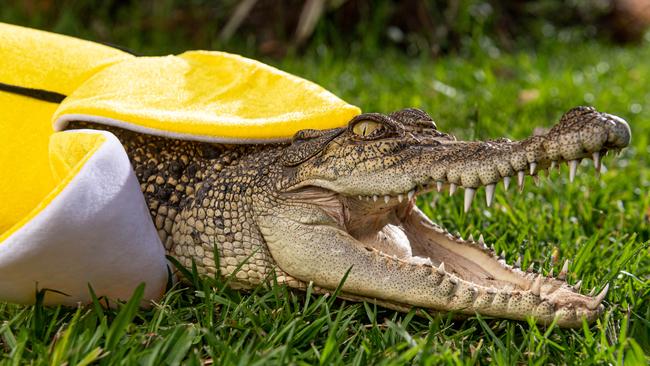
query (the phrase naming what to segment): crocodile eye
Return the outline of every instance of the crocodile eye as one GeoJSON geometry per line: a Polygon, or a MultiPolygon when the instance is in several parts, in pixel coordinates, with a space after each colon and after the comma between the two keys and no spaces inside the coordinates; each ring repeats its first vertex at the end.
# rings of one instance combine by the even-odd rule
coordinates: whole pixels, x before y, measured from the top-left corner
{"type": "Polygon", "coordinates": [[[364,120],[366,121],[361,121],[353,125],[353,132],[357,135],[361,137],[369,137],[375,135],[379,135],[383,131],[384,127],[383,125],[377,122],[369,120],[364,120]]]}

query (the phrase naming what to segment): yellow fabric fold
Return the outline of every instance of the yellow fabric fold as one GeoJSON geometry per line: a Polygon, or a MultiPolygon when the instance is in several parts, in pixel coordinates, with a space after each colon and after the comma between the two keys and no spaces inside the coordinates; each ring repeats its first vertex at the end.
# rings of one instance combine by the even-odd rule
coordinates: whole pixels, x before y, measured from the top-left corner
{"type": "Polygon", "coordinates": [[[8,24],[0,23],[0,82],[7,84],[30,88],[42,89],[67,95],[71,93],[84,81],[90,76],[107,66],[125,59],[135,57],[122,51],[96,43],[62,35],[37,30],[8,24]]]}
{"type": "Polygon", "coordinates": [[[177,56],[133,58],[113,65],[99,72],[76,89],[61,105],[54,115],[56,130],[63,129],[68,121],[81,119],[169,137],[231,143],[244,143],[285,140],[301,129],[324,129],[342,126],[360,112],[359,108],[348,104],[318,85],[254,60],[222,52],[190,51],[177,56]]]}
{"type": "MultiPolygon", "coordinates": [[[[104,135],[83,133],[79,133],[58,133],[51,136],[50,140],[48,156],[49,159],[47,168],[40,166],[41,171],[33,171],[38,178],[45,180],[52,184],[50,191],[25,215],[21,217],[6,230],[0,231],[0,245],[7,238],[35,217],[56,198],[59,194],[75,176],[83,166],[86,161],[93,155],[105,140],[104,135]]],[[[9,226],[9,222],[5,224],[9,226]]]]}
{"type": "Polygon", "coordinates": [[[52,131],[49,120],[57,105],[6,93],[0,92],[0,166],[2,170],[0,177],[0,235],[7,230],[39,204],[47,194],[55,188],[56,182],[51,174],[48,148],[50,135],[52,131]]]}
{"type": "MultiPolygon", "coordinates": [[[[6,231],[38,205],[57,185],[50,169],[48,148],[50,135],[54,132],[51,126],[51,118],[58,104],[43,101],[7,92],[0,91],[0,165],[2,172],[0,183],[0,234],[6,231]]],[[[68,95],[90,76],[111,64],[134,56],[106,46],[70,37],[12,25],[0,23],[0,83],[11,86],[42,90],[68,95]]]]}
{"type": "Polygon", "coordinates": [[[69,133],[56,133],[51,136],[49,147],[49,154],[51,170],[54,177],[60,184],[76,174],[88,159],[101,145],[105,140],[104,135],[81,132],[73,132],[69,133]]]}

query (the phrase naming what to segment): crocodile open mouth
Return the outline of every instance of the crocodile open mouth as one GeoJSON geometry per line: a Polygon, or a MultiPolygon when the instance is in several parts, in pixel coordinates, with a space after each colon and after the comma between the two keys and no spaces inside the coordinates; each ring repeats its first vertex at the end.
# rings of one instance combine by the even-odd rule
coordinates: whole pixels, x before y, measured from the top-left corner
{"type": "Polygon", "coordinates": [[[404,193],[390,196],[350,197],[317,187],[306,187],[293,192],[307,201],[318,204],[338,222],[340,227],[375,255],[377,259],[390,263],[396,268],[407,271],[417,268],[427,267],[439,276],[441,285],[456,294],[452,297],[470,298],[474,306],[457,310],[462,313],[471,313],[480,310],[483,314],[523,319],[523,314],[535,316],[543,323],[548,323],[557,317],[562,326],[577,326],[585,319],[591,321],[603,311],[602,302],[608,291],[608,284],[595,296],[595,289],[588,295],[580,294],[581,281],[571,284],[566,282],[570,261],[565,261],[560,272],[555,277],[552,270],[546,275],[534,270],[532,266],[526,270],[521,268],[521,257],[511,264],[506,263],[504,252],[500,256],[484,240],[482,234],[476,239],[471,236],[466,240],[449,232],[429,219],[415,204],[418,195],[437,189],[436,183],[404,193]]]}
{"type": "MultiPolygon", "coordinates": [[[[416,207],[415,200],[419,194],[426,192],[428,188],[424,187],[413,194],[407,194],[401,203],[397,197],[382,200],[350,198],[343,198],[346,211],[345,229],[368,249],[378,251],[378,255],[417,265],[431,266],[440,272],[445,273],[492,292],[499,290],[541,292],[540,286],[544,285],[544,292],[549,293],[562,287],[574,293],[581,287],[579,283],[569,286],[565,281],[570,261],[566,261],[557,277],[545,276],[534,272],[532,268],[527,271],[521,269],[521,258],[511,265],[505,262],[505,253],[498,255],[484,240],[482,234],[476,241],[472,236],[467,240],[452,234],[440,226],[434,223],[416,207]]],[[[585,306],[595,310],[605,294],[604,290],[594,301],[585,302],[585,306]]]]}

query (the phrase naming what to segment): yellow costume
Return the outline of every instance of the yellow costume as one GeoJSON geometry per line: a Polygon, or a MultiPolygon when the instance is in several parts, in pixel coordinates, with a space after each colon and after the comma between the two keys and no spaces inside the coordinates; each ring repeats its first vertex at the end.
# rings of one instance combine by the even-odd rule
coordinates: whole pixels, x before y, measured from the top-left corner
{"type": "Polygon", "coordinates": [[[69,296],[48,292],[45,302],[71,304],[89,301],[88,283],[100,295],[125,299],[139,283],[146,282],[146,299],[157,299],[164,292],[168,271],[163,249],[125,152],[116,138],[111,133],[85,130],[61,132],[69,121],[80,120],[116,126],[140,132],[183,139],[229,143],[258,143],[287,140],[298,130],[309,128],[321,129],[342,126],[360,111],[317,85],[253,60],[222,52],[190,51],[177,56],[137,57],[109,47],[65,36],[0,23],[0,249],[0,300],[33,303],[36,288],[56,289],[69,296]]]}

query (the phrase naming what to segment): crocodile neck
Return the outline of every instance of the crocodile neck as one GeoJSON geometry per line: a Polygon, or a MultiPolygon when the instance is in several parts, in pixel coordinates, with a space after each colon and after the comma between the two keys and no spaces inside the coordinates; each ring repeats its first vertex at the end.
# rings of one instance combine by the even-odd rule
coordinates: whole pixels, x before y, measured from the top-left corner
{"type": "Polygon", "coordinates": [[[129,157],[149,209],[154,224],[168,255],[175,257],[183,266],[190,267],[194,264],[201,273],[214,274],[218,265],[222,275],[229,275],[236,272],[242,288],[261,282],[273,269],[278,276],[286,278],[286,274],[275,267],[252,215],[253,200],[278,199],[277,194],[270,183],[270,172],[257,168],[261,166],[270,166],[283,146],[278,144],[258,145],[227,145],[174,139],[138,133],[119,128],[83,122],[71,122],[67,129],[96,129],[110,131],[120,140],[129,157]],[[214,260],[215,249],[222,260],[214,260]],[[246,262],[238,272],[237,267],[241,262],[246,262]],[[193,263],[193,257],[202,259],[193,263]]]}

